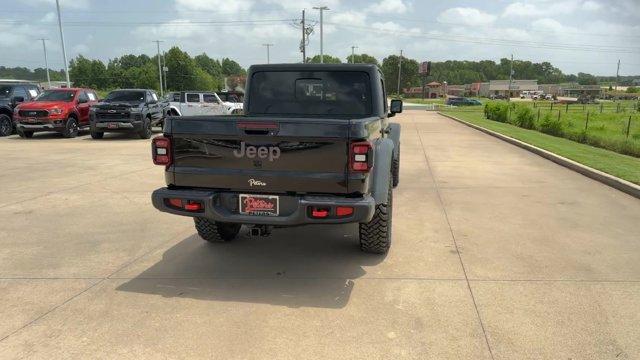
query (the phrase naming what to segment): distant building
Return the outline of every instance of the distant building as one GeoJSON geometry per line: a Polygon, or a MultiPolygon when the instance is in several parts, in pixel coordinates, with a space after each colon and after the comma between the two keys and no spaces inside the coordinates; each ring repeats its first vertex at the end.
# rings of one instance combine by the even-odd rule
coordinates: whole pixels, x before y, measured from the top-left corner
{"type": "Polygon", "coordinates": [[[492,80],[487,83],[481,83],[478,92],[480,96],[490,97],[492,95],[499,95],[513,97],[519,97],[522,91],[534,91],[538,90],[537,80],[512,80],[510,88],[509,85],[510,80],[492,80]]]}
{"type": "Polygon", "coordinates": [[[587,95],[593,97],[601,97],[603,92],[602,88],[598,85],[580,85],[576,83],[566,83],[562,84],[543,84],[539,85],[539,90],[543,91],[544,93],[556,96],[573,97],[577,97],[581,95],[587,95]]]}

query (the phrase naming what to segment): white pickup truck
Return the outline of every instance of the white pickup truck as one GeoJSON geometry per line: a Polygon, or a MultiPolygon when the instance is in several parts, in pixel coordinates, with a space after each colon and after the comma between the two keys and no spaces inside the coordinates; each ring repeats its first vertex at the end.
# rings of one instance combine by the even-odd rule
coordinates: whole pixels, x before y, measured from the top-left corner
{"type": "Polygon", "coordinates": [[[167,115],[174,116],[188,116],[211,115],[218,115],[243,114],[243,103],[224,101],[214,92],[190,91],[182,91],[180,92],[171,92],[166,95],[166,101],[170,102],[167,111],[167,115]]]}

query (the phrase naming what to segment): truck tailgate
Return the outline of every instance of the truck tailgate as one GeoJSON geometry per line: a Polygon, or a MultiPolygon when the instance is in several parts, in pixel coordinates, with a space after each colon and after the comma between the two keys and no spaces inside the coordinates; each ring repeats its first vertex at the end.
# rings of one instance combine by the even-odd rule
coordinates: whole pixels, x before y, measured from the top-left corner
{"type": "Polygon", "coordinates": [[[271,193],[287,192],[308,193],[347,193],[347,169],[349,130],[349,121],[342,119],[274,118],[226,116],[206,116],[174,118],[170,119],[164,132],[172,137],[173,165],[167,170],[174,175],[172,185],[188,187],[227,189],[241,191],[271,193]]]}

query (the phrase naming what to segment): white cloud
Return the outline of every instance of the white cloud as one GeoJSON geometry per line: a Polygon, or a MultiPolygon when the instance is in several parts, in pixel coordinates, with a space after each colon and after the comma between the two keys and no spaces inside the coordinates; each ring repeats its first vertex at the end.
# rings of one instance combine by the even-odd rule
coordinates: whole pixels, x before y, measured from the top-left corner
{"type": "MultiPolygon", "coordinates": [[[[535,17],[571,14],[580,8],[581,2],[577,0],[566,0],[564,1],[559,1],[515,2],[508,5],[503,12],[502,17],[535,17]]],[[[594,4],[590,4],[589,6],[594,6],[594,4]]],[[[594,3],[596,1],[590,1],[594,3]]]]}
{"type": "Polygon", "coordinates": [[[380,14],[387,14],[391,13],[402,14],[407,12],[408,6],[401,0],[381,0],[381,1],[368,7],[366,10],[373,13],[380,14]]]}
{"type": "MultiPolygon", "coordinates": [[[[62,12],[65,9],[88,9],[90,6],[90,0],[60,0],[60,7],[62,12]]],[[[39,7],[45,4],[50,6],[55,9],[55,0],[34,0],[25,3],[38,7],[39,7]]]]}
{"type": "Polygon", "coordinates": [[[249,10],[253,4],[253,1],[249,0],[176,0],[175,5],[178,10],[191,11],[213,11],[226,14],[232,14],[249,10]]]}
{"type": "Polygon", "coordinates": [[[307,9],[307,13],[311,11],[316,12],[318,11],[311,8],[321,6],[327,6],[329,9],[334,10],[340,8],[340,0],[262,0],[261,2],[263,3],[279,5],[284,9],[298,12],[303,9],[307,9]]]}
{"type": "Polygon", "coordinates": [[[334,23],[339,23],[358,26],[362,26],[366,25],[366,16],[363,12],[355,11],[349,11],[345,12],[339,12],[331,16],[330,20],[334,23]]]}
{"type": "Polygon", "coordinates": [[[582,6],[583,9],[589,11],[597,11],[601,9],[602,9],[603,5],[599,3],[600,2],[589,0],[585,2],[584,2],[582,6]]]}
{"type": "Polygon", "coordinates": [[[496,16],[482,11],[476,8],[462,7],[456,7],[445,10],[437,16],[437,21],[442,23],[461,24],[471,26],[479,26],[492,24],[496,20],[496,16]]]}

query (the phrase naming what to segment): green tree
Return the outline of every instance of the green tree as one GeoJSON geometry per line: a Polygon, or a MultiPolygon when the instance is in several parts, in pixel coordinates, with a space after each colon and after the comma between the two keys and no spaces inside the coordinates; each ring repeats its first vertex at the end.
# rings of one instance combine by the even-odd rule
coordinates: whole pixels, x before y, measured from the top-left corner
{"type": "Polygon", "coordinates": [[[237,62],[228,58],[223,58],[221,62],[222,75],[226,76],[241,75],[246,75],[246,70],[240,66],[237,62]]]}
{"type": "MultiPolygon", "coordinates": [[[[337,57],[332,56],[330,55],[324,54],[323,57],[323,62],[325,63],[334,64],[338,64],[343,62],[337,57]]],[[[307,63],[320,63],[320,55],[316,55],[311,58],[307,58],[307,63]]]]}
{"type": "Polygon", "coordinates": [[[370,55],[366,54],[353,54],[355,55],[350,55],[346,58],[346,62],[348,63],[365,64],[372,64],[379,65],[379,64],[376,58],[370,55]]]}
{"type": "MultiPolygon", "coordinates": [[[[391,55],[383,59],[381,68],[385,78],[385,87],[388,95],[389,94],[397,93],[399,62],[399,56],[395,55],[391,55]]],[[[400,85],[401,89],[420,85],[420,80],[418,72],[419,70],[419,65],[416,60],[403,57],[402,62],[402,67],[400,85]]]]}
{"type": "Polygon", "coordinates": [[[577,75],[577,80],[578,84],[583,85],[597,85],[598,83],[596,77],[590,74],[586,73],[579,72],[577,75]]]}

